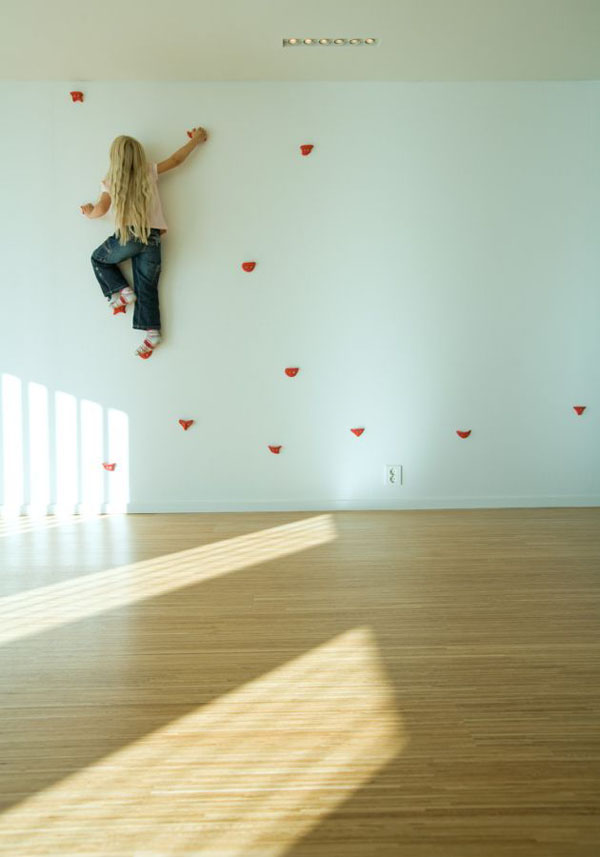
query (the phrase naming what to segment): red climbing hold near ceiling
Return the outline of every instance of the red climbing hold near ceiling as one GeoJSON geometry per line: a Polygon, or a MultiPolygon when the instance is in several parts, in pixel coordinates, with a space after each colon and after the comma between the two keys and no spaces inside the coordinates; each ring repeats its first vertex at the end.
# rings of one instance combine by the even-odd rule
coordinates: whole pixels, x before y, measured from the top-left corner
{"type": "Polygon", "coordinates": [[[289,367],[285,369],[285,371],[286,375],[290,377],[295,377],[299,371],[299,367],[289,367]]]}
{"type": "Polygon", "coordinates": [[[116,463],[103,463],[103,466],[105,470],[110,471],[114,471],[116,466],[116,463]]]}
{"type": "Polygon", "coordinates": [[[457,435],[462,438],[466,438],[470,436],[471,432],[471,430],[465,431],[457,430],[457,435]]]}
{"type": "Polygon", "coordinates": [[[580,406],[574,406],[574,408],[575,412],[579,415],[582,415],[585,410],[586,410],[586,406],[580,406]]]}
{"type": "Polygon", "coordinates": [[[179,423],[183,428],[186,432],[194,422],[194,420],[189,420],[179,419],[179,423]]]}
{"type": "Polygon", "coordinates": [[[279,454],[282,447],[281,445],[276,446],[272,445],[268,445],[270,446],[268,447],[271,452],[275,454],[279,454]]]}
{"type": "Polygon", "coordinates": [[[253,271],[256,265],[256,262],[252,261],[247,261],[249,262],[244,262],[241,267],[242,267],[244,271],[249,272],[253,271]]]}
{"type": "Polygon", "coordinates": [[[83,92],[77,91],[71,91],[70,93],[73,102],[77,102],[78,101],[83,102],[84,98],[84,96],[83,92]]]}
{"type": "Polygon", "coordinates": [[[362,433],[366,430],[363,428],[352,428],[351,431],[353,433],[358,437],[358,436],[362,435],[362,433]]]}
{"type": "Polygon", "coordinates": [[[312,144],[305,144],[300,146],[301,151],[303,156],[306,156],[310,154],[314,147],[312,144]]]}

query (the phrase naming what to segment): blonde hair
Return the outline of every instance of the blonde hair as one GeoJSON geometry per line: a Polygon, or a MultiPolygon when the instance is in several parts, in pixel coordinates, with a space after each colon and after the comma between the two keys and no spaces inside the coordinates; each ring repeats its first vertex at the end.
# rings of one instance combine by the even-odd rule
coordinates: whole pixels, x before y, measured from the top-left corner
{"type": "Polygon", "coordinates": [[[115,220],[115,233],[121,245],[125,245],[132,236],[147,245],[151,227],[149,222],[154,193],[153,184],[149,176],[148,164],[143,146],[134,138],[123,135],[114,139],[110,149],[110,165],[105,181],[109,188],[115,220]]]}

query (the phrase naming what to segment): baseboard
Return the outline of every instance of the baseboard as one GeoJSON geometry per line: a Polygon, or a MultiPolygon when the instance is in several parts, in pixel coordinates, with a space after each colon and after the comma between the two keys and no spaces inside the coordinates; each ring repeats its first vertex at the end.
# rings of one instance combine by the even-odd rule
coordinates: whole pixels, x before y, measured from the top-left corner
{"type": "Polygon", "coordinates": [[[413,498],[409,500],[353,499],[337,499],[250,501],[220,500],[190,503],[129,503],[128,513],[179,513],[287,511],[390,510],[508,508],[532,507],[536,508],[553,507],[593,507],[600,506],[600,495],[550,497],[546,496],[516,497],[465,497],[413,498]]]}
{"type": "MultiPolygon", "coordinates": [[[[318,512],[351,510],[356,511],[398,510],[458,509],[600,507],[600,495],[578,495],[546,496],[537,496],[412,498],[404,500],[360,499],[336,499],[292,500],[286,499],[263,501],[221,500],[178,503],[167,502],[141,503],[129,503],[127,509],[113,508],[106,504],[97,509],[85,509],[78,504],[70,508],[57,508],[53,503],[45,510],[35,509],[36,515],[84,515],[120,513],[145,514],[263,512],[289,511],[293,512],[306,511],[318,512]]],[[[34,512],[27,504],[17,508],[7,509],[0,507],[0,516],[29,515],[34,512]]]]}

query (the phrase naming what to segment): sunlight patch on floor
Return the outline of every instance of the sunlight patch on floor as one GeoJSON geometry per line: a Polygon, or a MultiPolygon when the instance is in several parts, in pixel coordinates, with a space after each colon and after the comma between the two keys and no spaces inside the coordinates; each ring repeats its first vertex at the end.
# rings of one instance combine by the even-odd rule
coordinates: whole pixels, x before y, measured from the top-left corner
{"type": "Polygon", "coordinates": [[[59,854],[63,857],[86,855],[153,857],[192,855],[196,857],[279,857],[359,789],[367,789],[373,776],[400,753],[408,740],[370,627],[359,627],[346,632],[108,756],[26,800],[0,816],[0,853],[9,855],[59,854]]]}
{"type": "Polygon", "coordinates": [[[0,601],[0,644],[23,638],[72,622],[154,597],[161,594],[208,580],[245,568],[276,559],[330,542],[337,538],[337,530],[332,515],[325,514],[272,528],[144,561],[94,573],[4,597],[0,601]]]}

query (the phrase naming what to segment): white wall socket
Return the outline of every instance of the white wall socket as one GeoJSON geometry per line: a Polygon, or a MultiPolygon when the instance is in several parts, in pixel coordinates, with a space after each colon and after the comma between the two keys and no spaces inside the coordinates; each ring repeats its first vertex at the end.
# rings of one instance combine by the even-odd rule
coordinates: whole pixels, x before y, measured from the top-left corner
{"type": "Polygon", "coordinates": [[[385,472],[385,481],[387,485],[393,486],[402,485],[402,477],[403,477],[401,465],[387,465],[385,472]]]}

